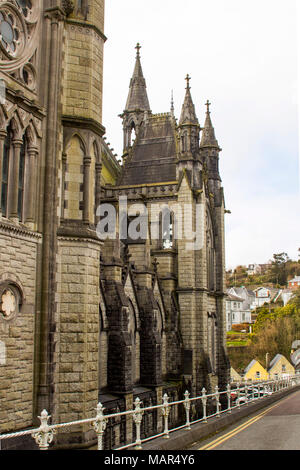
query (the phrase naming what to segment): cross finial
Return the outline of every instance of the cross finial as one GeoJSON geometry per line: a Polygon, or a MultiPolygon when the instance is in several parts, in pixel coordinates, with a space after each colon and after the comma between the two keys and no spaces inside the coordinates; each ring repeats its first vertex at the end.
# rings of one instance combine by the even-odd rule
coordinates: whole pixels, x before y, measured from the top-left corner
{"type": "Polygon", "coordinates": [[[188,73],[185,79],[187,82],[187,89],[190,89],[190,84],[189,83],[191,79],[191,78],[188,73]]]}
{"type": "Polygon", "coordinates": [[[207,106],[207,113],[211,113],[210,112],[209,108],[211,104],[209,101],[208,99],[205,105],[207,106]]]}
{"type": "Polygon", "coordinates": [[[141,48],[140,43],[137,43],[136,48],[135,48],[137,51],[137,58],[140,58],[140,50],[141,48]]]}

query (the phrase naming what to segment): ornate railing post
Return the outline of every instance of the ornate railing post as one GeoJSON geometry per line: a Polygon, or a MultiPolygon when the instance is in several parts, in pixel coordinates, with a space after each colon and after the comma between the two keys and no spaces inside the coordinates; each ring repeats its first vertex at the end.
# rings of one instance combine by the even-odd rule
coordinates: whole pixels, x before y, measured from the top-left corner
{"type": "Polygon", "coordinates": [[[144,413],[141,409],[141,400],[137,397],[134,403],[135,407],[135,409],[133,415],[133,419],[136,426],[136,442],[135,449],[137,450],[141,450],[142,448],[141,435],[141,426],[142,418],[144,413]]]}
{"type": "Polygon", "coordinates": [[[228,408],[228,412],[231,413],[231,385],[229,384],[227,384],[227,390],[226,395],[227,393],[228,408]]]}
{"type": "Polygon", "coordinates": [[[164,434],[163,438],[168,439],[169,437],[168,423],[168,419],[170,412],[170,407],[168,402],[169,398],[167,394],[164,394],[163,399],[163,404],[162,413],[164,417],[164,434]]]}
{"type": "Polygon", "coordinates": [[[246,382],[245,387],[245,401],[248,406],[248,385],[246,382]]]}
{"type": "Polygon", "coordinates": [[[49,449],[49,445],[52,443],[54,435],[56,431],[49,426],[48,422],[51,417],[46,410],[43,410],[40,417],[37,417],[41,420],[41,425],[38,431],[37,432],[32,434],[33,439],[34,438],[40,449],[44,451],[49,449]]]}
{"type": "Polygon", "coordinates": [[[96,419],[93,423],[93,426],[98,438],[98,451],[103,450],[103,435],[105,431],[107,424],[108,420],[104,416],[104,409],[105,409],[101,403],[100,402],[97,406],[97,414],[96,419]]]}
{"type": "Polygon", "coordinates": [[[217,386],[216,385],[215,390],[216,407],[216,415],[219,419],[220,415],[220,407],[219,396],[220,398],[219,387],[217,386]]]}
{"type": "Polygon", "coordinates": [[[190,422],[190,413],[191,403],[189,399],[190,394],[187,390],[184,395],[185,397],[184,405],[186,414],[186,430],[190,430],[191,429],[190,422]]]}
{"type": "Polygon", "coordinates": [[[207,422],[207,415],[206,411],[207,401],[206,390],[204,387],[202,390],[202,397],[201,397],[203,409],[203,421],[206,422],[207,422]]]}
{"type": "Polygon", "coordinates": [[[237,386],[237,390],[236,388],[237,392],[237,400],[238,408],[240,408],[240,384],[238,381],[237,386]]]}

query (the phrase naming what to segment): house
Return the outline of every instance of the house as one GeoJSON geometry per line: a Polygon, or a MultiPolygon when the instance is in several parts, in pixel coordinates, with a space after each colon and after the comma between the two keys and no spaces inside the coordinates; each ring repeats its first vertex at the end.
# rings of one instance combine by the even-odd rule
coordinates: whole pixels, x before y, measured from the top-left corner
{"type": "Polygon", "coordinates": [[[232,367],[231,366],[230,373],[230,378],[231,382],[235,382],[239,383],[243,380],[240,374],[232,367]]]}
{"type": "Polygon", "coordinates": [[[239,287],[232,287],[228,289],[227,293],[229,293],[242,298],[246,301],[246,304],[244,304],[244,309],[247,309],[246,306],[251,310],[253,310],[256,308],[255,303],[255,293],[251,290],[243,286],[239,287]]]}
{"type": "Polygon", "coordinates": [[[227,291],[226,306],[226,321],[227,331],[230,331],[232,329],[232,325],[236,324],[247,323],[251,323],[251,312],[249,304],[241,297],[232,294],[227,291]]]}
{"type": "Polygon", "coordinates": [[[244,372],[244,377],[243,375],[244,380],[252,380],[257,381],[268,380],[269,376],[267,371],[257,360],[253,359],[245,369],[244,372]]]}
{"type": "Polygon", "coordinates": [[[300,276],[295,276],[294,278],[288,281],[288,288],[294,290],[298,289],[299,287],[300,289],[300,276]]]}
{"type": "Polygon", "coordinates": [[[300,373],[300,340],[295,340],[292,344],[291,350],[291,354],[290,356],[291,362],[293,365],[295,369],[296,374],[299,373],[300,373]]]}
{"type": "Polygon", "coordinates": [[[260,266],[256,264],[252,264],[248,265],[247,273],[249,277],[250,276],[257,274],[260,274],[260,266]]]}
{"type": "Polygon", "coordinates": [[[286,378],[290,376],[295,375],[295,369],[291,363],[282,355],[281,354],[277,354],[272,360],[269,365],[268,368],[269,379],[272,380],[277,379],[286,378]]]}
{"type": "Polygon", "coordinates": [[[267,287],[262,286],[254,290],[255,298],[255,304],[256,308],[262,306],[267,303],[268,304],[272,302],[276,297],[278,294],[278,289],[267,287]]]}

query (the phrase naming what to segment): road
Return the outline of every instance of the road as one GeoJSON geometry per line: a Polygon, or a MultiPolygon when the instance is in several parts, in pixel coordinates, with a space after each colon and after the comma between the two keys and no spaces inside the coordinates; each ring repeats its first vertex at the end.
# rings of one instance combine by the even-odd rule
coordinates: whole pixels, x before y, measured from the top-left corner
{"type": "Polygon", "coordinates": [[[300,391],[297,391],[262,410],[242,420],[211,438],[194,444],[189,450],[300,450],[300,391]]]}

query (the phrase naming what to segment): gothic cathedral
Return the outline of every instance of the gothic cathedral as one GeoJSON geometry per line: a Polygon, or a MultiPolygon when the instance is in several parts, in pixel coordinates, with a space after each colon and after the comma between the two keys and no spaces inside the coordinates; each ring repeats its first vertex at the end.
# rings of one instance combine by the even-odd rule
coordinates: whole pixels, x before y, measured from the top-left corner
{"type": "MultiPolygon", "coordinates": [[[[107,142],[102,121],[102,98],[104,31],[104,0],[0,0],[0,379],[0,433],[26,429],[38,424],[37,418],[44,408],[50,413],[54,424],[93,417],[99,401],[110,411],[131,409],[134,399],[139,396],[145,406],[161,403],[164,392],[176,401],[187,390],[194,396],[200,396],[203,387],[210,391],[217,385],[223,390],[229,378],[229,363],[226,350],[225,310],[224,198],[219,171],[219,154],[221,150],[215,136],[208,101],[204,128],[200,127],[192,99],[190,76],[186,77],[186,90],[180,118],[176,120],[173,104],[169,113],[152,114],[142,69],[139,43],[125,108],[121,115],[124,139],[124,150],[121,165],[107,142]],[[114,236],[99,236],[98,228],[102,221],[99,209],[103,206],[115,208],[117,222],[114,236]],[[147,215],[137,220],[145,227],[137,238],[131,233],[136,207],[142,207],[147,215]],[[187,228],[198,241],[193,243],[184,237],[187,228]],[[120,210],[125,201],[126,211],[120,210]]],[[[84,431],[63,432],[55,438],[57,447],[92,444],[95,436],[88,428],[84,431]]],[[[106,448],[127,441],[133,429],[129,422],[119,422],[106,433],[106,448]]],[[[161,423],[153,415],[147,422],[146,434],[156,433],[161,423]]],[[[23,444],[17,439],[3,444],[20,449],[23,444]]]]}

